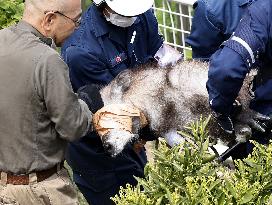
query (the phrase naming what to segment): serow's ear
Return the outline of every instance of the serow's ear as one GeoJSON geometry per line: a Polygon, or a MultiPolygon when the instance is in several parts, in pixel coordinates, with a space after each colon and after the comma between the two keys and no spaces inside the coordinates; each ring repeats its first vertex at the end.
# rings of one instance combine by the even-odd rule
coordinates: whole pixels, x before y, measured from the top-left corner
{"type": "Polygon", "coordinates": [[[132,81],[132,71],[130,69],[126,69],[128,70],[123,71],[117,75],[115,79],[113,80],[117,83],[114,84],[114,89],[112,89],[112,91],[115,90],[120,90],[121,92],[125,92],[130,88],[132,81]]]}

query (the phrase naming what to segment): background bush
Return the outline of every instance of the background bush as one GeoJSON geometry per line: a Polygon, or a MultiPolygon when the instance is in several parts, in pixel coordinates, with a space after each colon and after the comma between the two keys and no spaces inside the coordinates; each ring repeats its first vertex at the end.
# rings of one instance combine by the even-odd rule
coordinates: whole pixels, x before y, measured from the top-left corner
{"type": "Polygon", "coordinates": [[[15,23],[16,22],[20,20],[23,12],[23,0],[0,0],[0,29],[1,29],[15,23]]]}
{"type": "Polygon", "coordinates": [[[238,205],[242,204],[251,205],[257,205],[272,204],[272,176],[272,147],[271,143],[268,147],[255,143],[256,147],[251,155],[246,159],[236,161],[236,169],[232,170],[216,162],[213,155],[208,153],[208,147],[209,139],[206,131],[207,120],[193,125],[189,130],[189,134],[184,134],[195,141],[197,145],[186,143],[182,146],[175,147],[170,149],[163,143],[161,143],[158,150],[154,153],[156,158],[155,163],[147,165],[145,169],[145,179],[137,179],[139,183],[136,187],[132,187],[128,184],[126,188],[121,189],[120,194],[113,199],[117,205],[198,205],[238,205]]]}
{"type": "MultiPolygon", "coordinates": [[[[24,3],[23,5],[23,0],[0,0],[0,29],[7,27],[17,22],[21,19],[23,13],[24,3]]],[[[90,5],[92,1],[90,0],[82,0],[82,7],[84,11],[89,5],[90,5]]]]}

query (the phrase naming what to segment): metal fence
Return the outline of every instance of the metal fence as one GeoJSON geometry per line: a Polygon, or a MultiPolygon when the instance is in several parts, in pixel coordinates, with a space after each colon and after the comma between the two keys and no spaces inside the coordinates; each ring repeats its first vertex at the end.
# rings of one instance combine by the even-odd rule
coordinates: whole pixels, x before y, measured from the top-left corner
{"type": "Polygon", "coordinates": [[[174,47],[180,51],[184,53],[185,58],[191,58],[191,49],[185,45],[185,38],[189,35],[191,26],[192,18],[192,5],[197,0],[155,0],[154,9],[155,14],[158,20],[159,26],[160,31],[164,37],[166,43],[174,47]]]}

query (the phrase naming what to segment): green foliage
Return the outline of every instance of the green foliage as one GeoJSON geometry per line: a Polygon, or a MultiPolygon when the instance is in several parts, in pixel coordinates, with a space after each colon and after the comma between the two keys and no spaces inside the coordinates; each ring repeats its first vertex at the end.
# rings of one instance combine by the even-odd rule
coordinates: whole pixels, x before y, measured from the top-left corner
{"type": "Polygon", "coordinates": [[[85,10],[87,9],[92,2],[92,0],[82,0],[82,9],[85,10]]]}
{"type": "MultiPolygon", "coordinates": [[[[0,29],[7,27],[17,22],[21,19],[23,13],[24,3],[23,5],[23,0],[0,0],[0,29]]],[[[84,11],[92,2],[92,0],[83,0],[82,3],[82,7],[84,11]]]]}
{"type": "MultiPolygon", "coordinates": [[[[23,0],[0,0],[0,29],[2,29],[11,25],[18,22],[22,17],[24,7],[23,0]]],[[[92,1],[90,0],[83,0],[82,2],[82,6],[84,10],[90,5],[92,1]]]]}
{"type": "Polygon", "coordinates": [[[7,27],[17,22],[21,19],[24,5],[23,4],[23,0],[0,0],[0,29],[7,27]]]}
{"type": "Polygon", "coordinates": [[[125,188],[121,189],[119,196],[116,195],[113,199],[117,205],[198,205],[211,205],[252,204],[256,205],[267,204],[272,204],[272,197],[271,193],[272,189],[272,144],[267,147],[254,142],[256,146],[253,153],[246,159],[236,161],[236,170],[231,170],[218,163],[213,155],[208,152],[209,139],[206,127],[209,119],[203,120],[198,121],[188,128],[187,133],[181,133],[186,137],[187,141],[182,145],[169,149],[164,141],[160,142],[159,149],[154,151],[156,159],[155,164],[148,164],[145,169],[145,179],[136,178],[139,183],[135,188],[129,185],[125,188]]]}

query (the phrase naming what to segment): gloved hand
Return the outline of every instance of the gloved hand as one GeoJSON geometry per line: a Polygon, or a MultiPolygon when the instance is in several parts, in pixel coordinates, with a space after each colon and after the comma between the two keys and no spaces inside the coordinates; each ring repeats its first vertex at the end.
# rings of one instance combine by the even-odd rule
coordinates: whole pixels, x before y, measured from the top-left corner
{"type": "Polygon", "coordinates": [[[99,91],[100,91],[100,89],[99,85],[93,84],[89,84],[84,86],[83,86],[78,89],[77,93],[79,98],[85,102],[88,106],[91,112],[94,113],[98,110],[104,106],[104,104],[99,91]]]}
{"type": "Polygon", "coordinates": [[[150,127],[148,123],[146,126],[140,129],[139,134],[139,138],[146,141],[152,141],[158,139],[159,135],[158,137],[157,134],[153,131],[150,129],[150,127]]]}
{"type": "Polygon", "coordinates": [[[271,131],[272,125],[272,118],[269,116],[264,115],[255,111],[252,111],[250,115],[249,114],[248,124],[251,128],[264,133],[264,132],[271,131]]]}
{"type": "Polygon", "coordinates": [[[147,141],[150,141],[157,140],[159,136],[152,130],[151,129],[148,123],[147,125],[140,129],[139,133],[139,137],[137,141],[133,143],[133,148],[136,153],[140,153],[140,152],[144,147],[147,141]]]}
{"type": "Polygon", "coordinates": [[[164,43],[156,53],[154,57],[157,60],[159,67],[174,66],[179,61],[183,60],[183,55],[178,51],[172,47],[164,43]]]}
{"type": "Polygon", "coordinates": [[[145,146],[147,141],[142,139],[138,139],[135,143],[134,141],[133,148],[133,149],[138,155],[141,151],[145,146]]]}
{"type": "Polygon", "coordinates": [[[229,134],[233,134],[234,132],[234,128],[232,120],[234,118],[242,111],[242,107],[241,103],[237,100],[235,100],[232,107],[231,112],[229,116],[224,114],[221,114],[216,112],[212,112],[212,114],[216,120],[218,124],[225,132],[229,134]]]}
{"type": "Polygon", "coordinates": [[[230,117],[226,115],[214,112],[212,114],[216,120],[217,124],[227,133],[229,134],[233,134],[234,133],[234,129],[232,121],[230,117]]]}
{"type": "Polygon", "coordinates": [[[230,111],[230,116],[232,119],[236,117],[237,115],[241,113],[242,109],[242,105],[239,100],[236,99],[233,103],[232,106],[231,113],[230,111]]]}

